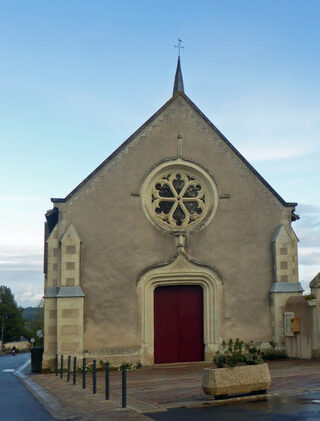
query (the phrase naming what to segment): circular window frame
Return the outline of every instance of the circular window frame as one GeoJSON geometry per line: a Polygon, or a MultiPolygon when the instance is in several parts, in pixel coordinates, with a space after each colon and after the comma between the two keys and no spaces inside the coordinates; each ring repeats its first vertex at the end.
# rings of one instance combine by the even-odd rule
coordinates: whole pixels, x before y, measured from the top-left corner
{"type": "Polygon", "coordinates": [[[210,223],[216,212],[217,208],[219,195],[217,185],[209,173],[200,166],[194,163],[178,158],[177,160],[164,162],[158,165],[149,172],[142,183],[140,191],[141,200],[143,209],[147,218],[153,225],[159,229],[175,233],[198,231],[202,229],[210,223]],[[152,200],[154,189],[161,179],[169,173],[175,172],[176,173],[180,171],[183,174],[194,178],[200,185],[205,197],[205,204],[202,208],[205,212],[188,225],[184,226],[170,225],[165,221],[156,215],[152,200]]]}

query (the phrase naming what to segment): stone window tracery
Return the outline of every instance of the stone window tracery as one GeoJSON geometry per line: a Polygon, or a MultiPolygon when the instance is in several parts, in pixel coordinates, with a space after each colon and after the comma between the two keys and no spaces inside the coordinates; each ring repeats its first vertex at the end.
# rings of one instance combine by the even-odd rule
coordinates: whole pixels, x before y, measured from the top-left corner
{"type": "Polygon", "coordinates": [[[181,170],[169,171],[167,174],[163,175],[154,183],[152,191],[152,200],[153,210],[157,218],[172,227],[185,227],[190,225],[199,219],[204,214],[206,205],[205,193],[199,181],[194,177],[181,170]]]}
{"type": "Polygon", "coordinates": [[[209,174],[202,168],[195,164],[179,158],[170,162],[164,162],[155,168],[147,175],[142,184],[141,189],[141,193],[142,205],[146,215],[150,222],[159,228],[175,232],[187,231],[191,231],[195,229],[201,229],[210,222],[216,210],[217,205],[218,191],[215,183],[209,174]]]}

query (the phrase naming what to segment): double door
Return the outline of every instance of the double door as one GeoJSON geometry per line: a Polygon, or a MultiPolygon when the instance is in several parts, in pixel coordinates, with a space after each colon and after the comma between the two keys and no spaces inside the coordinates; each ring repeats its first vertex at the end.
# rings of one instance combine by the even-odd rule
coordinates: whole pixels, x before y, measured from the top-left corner
{"type": "Polygon", "coordinates": [[[177,286],[162,286],[155,289],[154,294],[154,363],[160,363],[202,361],[204,357],[203,330],[203,291],[201,286],[197,285],[181,285],[177,286]]]}

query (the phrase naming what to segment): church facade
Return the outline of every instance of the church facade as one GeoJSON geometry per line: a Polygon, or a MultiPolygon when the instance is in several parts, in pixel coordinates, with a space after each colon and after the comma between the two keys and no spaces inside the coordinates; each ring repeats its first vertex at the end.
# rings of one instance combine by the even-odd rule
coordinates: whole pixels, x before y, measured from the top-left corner
{"type": "Polygon", "coordinates": [[[52,199],[53,209],[46,213],[45,290],[44,367],[52,365],[56,354],[109,360],[113,364],[129,361],[145,364],[211,360],[222,341],[234,338],[266,344],[271,341],[280,348],[285,347],[284,306],[289,297],[302,295],[302,289],[298,280],[297,239],[291,225],[297,217],[294,212],[296,203],[286,203],[203,114],[184,92],[179,58],[172,98],[64,199],[52,199]]]}

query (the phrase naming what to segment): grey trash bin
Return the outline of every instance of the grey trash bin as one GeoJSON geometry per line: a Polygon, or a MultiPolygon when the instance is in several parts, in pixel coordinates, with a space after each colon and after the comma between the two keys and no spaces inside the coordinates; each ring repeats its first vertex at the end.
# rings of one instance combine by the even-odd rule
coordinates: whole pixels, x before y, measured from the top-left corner
{"type": "Polygon", "coordinates": [[[31,349],[31,371],[37,373],[41,373],[42,369],[42,360],[43,348],[41,347],[36,347],[31,349]]]}

